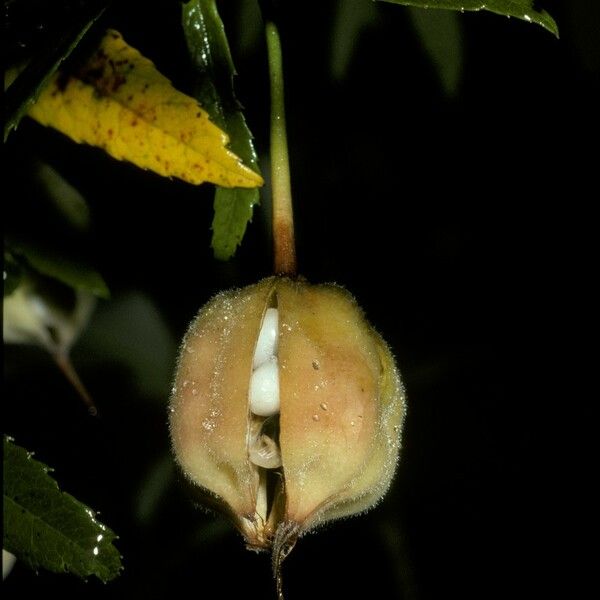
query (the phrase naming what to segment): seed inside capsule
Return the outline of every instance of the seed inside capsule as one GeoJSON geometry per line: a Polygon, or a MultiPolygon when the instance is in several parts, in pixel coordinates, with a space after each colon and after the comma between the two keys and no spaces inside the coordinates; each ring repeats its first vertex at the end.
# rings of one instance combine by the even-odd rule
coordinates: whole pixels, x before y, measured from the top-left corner
{"type": "Polygon", "coordinates": [[[253,357],[253,372],[250,380],[249,391],[249,399],[250,409],[253,414],[264,417],[269,417],[278,413],[280,405],[279,392],[279,367],[277,358],[278,338],[278,309],[272,307],[265,310],[253,357]]]}
{"type": "Polygon", "coordinates": [[[280,401],[279,378],[279,367],[277,355],[278,343],[278,308],[268,308],[265,312],[258,337],[253,360],[253,372],[251,376],[249,387],[249,404],[251,415],[248,450],[250,461],[257,466],[266,469],[275,469],[281,466],[281,454],[279,446],[277,433],[279,421],[280,401]]]}
{"type": "Polygon", "coordinates": [[[278,312],[277,308],[268,308],[265,313],[258,338],[253,359],[253,369],[257,369],[261,365],[277,355],[278,343],[278,312]]]}
{"type": "Polygon", "coordinates": [[[280,404],[279,389],[278,362],[275,357],[271,357],[268,361],[259,366],[253,373],[251,377],[249,391],[250,411],[256,415],[266,417],[274,415],[279,412],[280,404]]]}

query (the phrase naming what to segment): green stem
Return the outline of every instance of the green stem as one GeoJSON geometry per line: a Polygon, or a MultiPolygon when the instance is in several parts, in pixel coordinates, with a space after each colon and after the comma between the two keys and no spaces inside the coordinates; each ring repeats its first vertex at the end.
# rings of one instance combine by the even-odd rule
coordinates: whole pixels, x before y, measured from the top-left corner
{"type": "Polygon", "coordinates": [[[278,29],[273,21],[267,20],[265,26],[267,45],[270,78],[271,100],[271,175],[273,206],[274,270],[276,274],[295,276],[296,272],[296,258],[293,213],[284,102],[284,87],[281,45],[278,29]]]}

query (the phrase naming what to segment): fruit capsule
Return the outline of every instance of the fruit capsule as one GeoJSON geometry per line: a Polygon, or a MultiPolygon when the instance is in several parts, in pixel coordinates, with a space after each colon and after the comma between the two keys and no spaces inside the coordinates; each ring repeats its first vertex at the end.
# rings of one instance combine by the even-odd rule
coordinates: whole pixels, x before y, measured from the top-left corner
{"type": "Polygon", "coordinates": [[[202,308],[186,333],[179,356],[170,406],[170,429],[175,456],[188,478],[214,497],[233,520],[251,549],[273,549],[281,558],[290,550],[299,535],[327,521],[365,511],[382,498],[390,484],[399,455],[401,427],[405,411],[404,392],[393,356],[383,340],[368,323],[352,296],[337,285],[313,285],[301,280],[273,276],[243,289],[220,293],[202,308]]]}

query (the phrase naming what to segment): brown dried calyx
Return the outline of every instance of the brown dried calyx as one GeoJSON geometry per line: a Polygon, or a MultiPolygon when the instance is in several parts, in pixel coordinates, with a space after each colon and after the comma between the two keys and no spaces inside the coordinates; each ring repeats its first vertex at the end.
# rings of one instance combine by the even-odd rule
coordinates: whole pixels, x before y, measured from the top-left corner
{"type": "Polygon", "coordinates": [[[324,522],[365,511],[381,499],[389,487],[399,455],[401,427],[405,411],[404,391],[390,349],[368,323],[350,293],[335,285],[314,285],[281,277],[272,277],[243,289],[220,293],[201,309],[185,336],[179,358],[171,400],[170,427],[174,452],[188,479],[212,494],[231,516],[251,549],[273,549],[276,570],[299,536],[324,522]]]}

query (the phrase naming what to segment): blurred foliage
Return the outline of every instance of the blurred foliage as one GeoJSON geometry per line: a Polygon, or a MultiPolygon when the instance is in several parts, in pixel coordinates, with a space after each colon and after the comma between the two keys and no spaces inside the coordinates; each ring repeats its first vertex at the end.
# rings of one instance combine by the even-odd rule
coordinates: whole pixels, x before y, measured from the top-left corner
{"type": "Polygon", "coordinates": [[[5,248],[3,326],[4,342],[39,345],[56,358],[66,359],[72,346],[87,323],[95,304],[95,297],[108,298],[110,293],[104,280],[82,253],[82,239],[88,235],[90,217],[87,205],[81,194],[48,165],[40,162],[34,162],[7,176],[13,190],[19,190],[20,196],[10,195],[11,204],[19,207],[9,212],[10,219],[5,229],[5,248]]]}
{"type": "Polygon", "coordinates": [[[43,242],[33,242],[8,238],[7,243],[13,257],[17,257],[37,272],[59,281],[74,289],[84,291],[104,299],[109,297],[109,291],[102,277],[86,263],[71,254],[62,252],[58,248],[44,245],[43,242]]]}
{"type": "Polygon", "coordinates": [[[598,29],[600,21],[600,3],[586,0],[570,0],[569,4],[568,25],[572,33],[577,50],[581,60],[586,69],[592,72],[596,72],[600,71],[600,46],[598,43],[598,29]]]}
{"type": "MultiPolygon", "coordinates": [[[[440,10],[425,10],[409,7],[408,12],[411,23],[420,39],[423,47],[437,73],[445,92],[450,97],[457,95],[463,63],[464,49],[460,21],[456,11],[440,10]]],[[[337,0],[332,29],[331,64],[331,74],[334,80],[341,81],[346,77],[357,48],[357,39],[361,38],[365,32],[373,29],[380,22],[380,13],[375,3],[369,2],[350,3],[345,0],[337,0]]]]}
{"type": "Polygon", "coordinates": [[[82,195],[48,164],[33,160],[29,157],[15,171],[7,174],[10,203],[15,206],[5,227],[5,252],[9,253],[13,267],[19,265],[20,271],[31,271],[56,280],[72,288],[103,298],[108,298],[110,294],[105,281],[85,257],[83,246],[89,233],[90,217],[88,206],[82,195]]]}
{"type": "Polygon", "coordinates": [[[372,26],[376,23],[379,14],[374,2],[363,2],[351,3],[346,0],[337,0],[332,29],[331,63],[330,67],[332,77],[339,82],[347,76],[349,66],[356,48],[357,40],[364,29],[372,26]]]}
{"type": "Polygon", "coordinates": [[[102,304],[94,314],[78,346],[79,363],[86,366],[100,362],[117,363],[127,372],[134,395],[158,402],[162,406],[169,391],[175,362],[177,343],[172,332],[154,302],[146,296],[136,291],[114,297],[110,303],[102,304]]]}
{"type": "Polygon", "coordinates": [[[449,97],[456,97],[458,90],[463,64],[463,42],[460,19],[456,12],[443,10],[437,11],[428,11],[410,7],[408,13],[427,53],[438,74],[443,87],[449,97]]]}
{"type": "Polygon", "coordinates": [[[88,207],[81,194],[47,164],[34,161],[22,165],[6,178],[12,185],[10,219],[5,231],[4,254],[5,258],[4,271],[3,334],[4,343],[37,346],[47,351],[93,413],[97,410],[70,360],[71,349],[86,326],[95,307],[97,297],[107,299],[110,293],[104,280],[82,253],[83,239],[89,234],[90,218],[88,207]]]}

